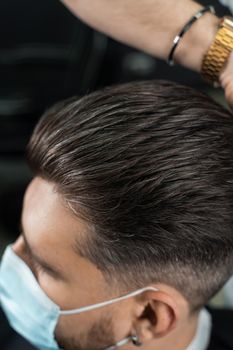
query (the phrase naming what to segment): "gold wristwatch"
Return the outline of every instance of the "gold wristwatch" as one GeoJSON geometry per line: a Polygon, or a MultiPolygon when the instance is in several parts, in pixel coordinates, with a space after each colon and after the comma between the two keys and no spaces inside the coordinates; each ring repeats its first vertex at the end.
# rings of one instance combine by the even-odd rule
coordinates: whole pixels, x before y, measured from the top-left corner
{"type": "Polygon", "coordinates": [[[215,86],[219,86],[219,77],[222,70],[227,61],[229,55],[233,49],[233,18],[228,16],[224,16],[219,24],[219,28],[215,37],[214,41],[205,55],[202,62],[201,73],[202,77],[208,82],[215,86]]]}

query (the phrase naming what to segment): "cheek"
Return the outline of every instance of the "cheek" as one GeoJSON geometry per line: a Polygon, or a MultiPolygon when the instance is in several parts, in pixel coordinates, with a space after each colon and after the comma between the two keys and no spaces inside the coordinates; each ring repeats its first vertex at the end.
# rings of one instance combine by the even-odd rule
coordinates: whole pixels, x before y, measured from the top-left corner
{"type": "MultiPolygon", "coordinates": [[[[57,326],[55,330],[55,337],[61,349],[73,350],[82,349],[84,348],[86,333],[85,334],[83,330],[81,330],[79,326],[80,322],[77,322],[77,321],[76,317],[72,316],[68,316],[66,317],[62,316],[59,320],[57,326]]],[[[88,329],[86,327],[85,332],[88,332],[88,329]]]]}
{"type": "Polygon", "coordinates": [[[65,316],[60,317],[58,324],[55,331],[55,336],[60,346],[68,350],[89,350],[104,349],[115,343],[115,339],[119,338],[114,331],[114,318],[111,312],[106,313],[106,310],[97,310],[88,312],[78,315],[69,316],[65,317],[65,316]]]}
{"type": "Polygon", "coordinates": [[[102,315],[100,311],[98,313],[97,309],[95,312],[92,311],[77,315],[62,316],[59,318],[57,326],[55,331],[55,335],[58,340],[61,339],[72,339],[76,340],[76,342],[83,340],[84,341],[87,337],[88,334],[95,324],[100,324],[101,318],[102,320],[102,315]]]}
{"type": "Polygon", "coordinates": [[[73,304],[72,303],[72,297],[71,299],[72,294],[70,288],[65,282],[57,280],[53,278],[42,271],[37,273],[37,280],[40,286],[48,297],[56,304],[62,309],[67,309],[72,308],[67,305],[67,301],[70,301],[71,305],[75,305],[73,304]]]}
{"type": "MultiPolygon", "coordinates": [[[[43,272],[39,272],[37,275],[37,279],[40,286],[45,293],[53,302],[59,306],[61,310],[71,310],[90,305],[103,301],[102,295],[95,291],[97,293],[93,295],[94,292],[89,290],[88,287],[85,291],[80,285],[76,286],[75,284],[62,281],[55,279],[43,272]]],[[[84,320],[87,317],[85,312],[85,315],[81,313],[79,318],[83,315],[84,320]]],[[[63,316],[65,320],[69,317],[63,316]]],[[[93,313],[90,310],[89,314],[93,313]]],[[[94,313],[98,315],[98,312],[94,313]]],[[[70,316],[73,317],[73,315],[70,316]]]]}

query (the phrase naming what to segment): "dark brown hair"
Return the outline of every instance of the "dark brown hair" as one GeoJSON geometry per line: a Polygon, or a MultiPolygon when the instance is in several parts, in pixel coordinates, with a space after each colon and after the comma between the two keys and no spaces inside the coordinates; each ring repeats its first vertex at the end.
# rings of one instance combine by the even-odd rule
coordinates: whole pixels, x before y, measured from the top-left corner
{"type": "Polygon", "coordinates": [[[57,185],[57,189],[77,214],[85,218],[94,228],[82,242],[77,242],[77,251],[98,266],[110,281],[117,280],[120,285],[127,286],[131,289],[147,285],[153,282],[160,282],[168,284],[179,290],[196,310],[212,297],[233,273],[233,119],[230,113],[208,97],[190,88],[166,81],[127,83],[95,92],[80,99],[76,98],[58,104],[45,113],[38,123],[32,136],[28,149],[29,163],[36,174],[57,185]]]}

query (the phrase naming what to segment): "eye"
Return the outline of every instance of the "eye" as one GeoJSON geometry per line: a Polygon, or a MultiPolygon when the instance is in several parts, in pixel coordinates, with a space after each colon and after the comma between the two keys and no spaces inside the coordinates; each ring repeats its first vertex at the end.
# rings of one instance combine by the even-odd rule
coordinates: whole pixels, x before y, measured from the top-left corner
{"type": "Polygon", "coordinates": [[[28,261],[29,261],[32,272],[37,276],[38,273],[44,273],[46,272],[40,264],[36,261],[33,258],[29,249],[27,245],[28,244],[24,244],[24,249],[25,253],[27,256],[28,261]]]}
{"type": "Polygon", "coordinates": [[[39,264],[35,261],[33,261],[33,264],[35,269],[38,274],[38,272],[41,273],[47,273],[47,271],[45,271],[45,269],[39,264]]]}

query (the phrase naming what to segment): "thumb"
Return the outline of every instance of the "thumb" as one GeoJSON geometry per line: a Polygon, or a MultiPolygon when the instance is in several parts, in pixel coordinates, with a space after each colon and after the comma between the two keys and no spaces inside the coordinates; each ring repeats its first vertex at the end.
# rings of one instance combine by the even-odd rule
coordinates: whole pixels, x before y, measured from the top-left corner
{"type": "Polygon", "coordinates": [[[220,83],[225,92],[225,97],[231,108],[233,109],[233,52],[230,53],[232,54],[230,54],[227,62],[222,72],[221,72],[219,80],[220,80],[220,83]]]}

